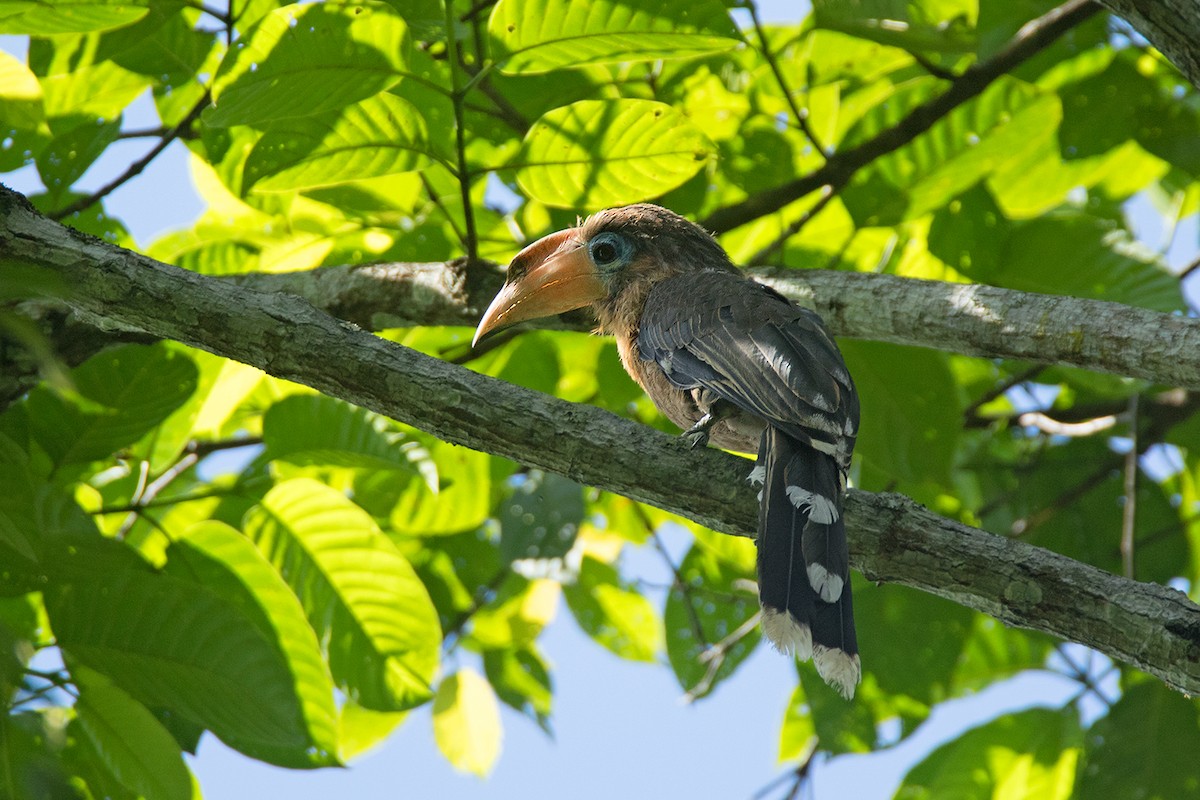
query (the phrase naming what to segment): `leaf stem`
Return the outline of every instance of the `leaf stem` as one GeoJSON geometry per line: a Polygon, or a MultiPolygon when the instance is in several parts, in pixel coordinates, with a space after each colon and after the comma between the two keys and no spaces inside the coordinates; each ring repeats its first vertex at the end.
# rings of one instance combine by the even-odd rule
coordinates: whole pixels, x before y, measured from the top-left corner
{"type": "Polygon", "coordinates": [[[478,259],[478,242],[475,219],[470,196],[471,173],[467,161],[465,150],[465,111],[463,102],[466,90],[461,84],[458,44],[455,28],[456,22],[453,11],[453,0],[443,0],[446,32],[447,61],[450,73],[452,92],[451,97],[455,120],[455,141],[457,160],[457,174],[463,206],[465,233],[463,243],[468,259],[473,262],[478,259]]]}
{"type": "Polygon", "coordinates": [[[748,10],[759,42],[761,51],[799,127],[823,159],[828,159],[829,152],[815,134],[808,122],[808,109],[800,109],[784,76],[777,60],[769,45],[767,37],[757,12],[757,4],[752,0],[744,5],[748,10]]]}
{"type": "Polygon", "coordinates": [[[132,164],[119,176],[93,193],[57,211],[46,214],[49,218],[58,221],[87,209],[138,175],[176,139],[188,129],[210,102],[210,94],[207,90],[200,100],[178,124],[168,130],[151,150],[132,164]]]}
{"type": "Polygon", "coordinates": [[[835,192],[849,183],[855,174],[869,163],[908,144],[958,107],[979,95],[996,80],[1045,48],[1063,34],[1101,11],[1104,7],[1089,0],[1069,0],[1044,15],[1028,23],[991,59],[973,64],[954,80],[944,93],[914,108],[902,119],[861,144],[832,154],[822,167],[779,186],[759,192],[746,199],[714,211],[700,223],[708,230],[720,234],[776,211],[826,185],[832,186],[835,192]]]}

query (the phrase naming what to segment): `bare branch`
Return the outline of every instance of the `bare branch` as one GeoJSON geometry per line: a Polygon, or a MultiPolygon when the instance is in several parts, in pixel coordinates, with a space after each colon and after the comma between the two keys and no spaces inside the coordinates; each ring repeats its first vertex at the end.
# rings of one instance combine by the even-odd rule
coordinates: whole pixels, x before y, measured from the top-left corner
{"type": "Polygon", "coordinates": [[[894,126],[853,148],[839,151],[830,157],[822,167],[773,189],[759,192],[736,204],[715,211],[702,221],[703,226],[716,233],[722,233],[778,210],[823,186],[831,186],[835,192],[847,184],[855,173],[873,160],[903,147],[959,106],[980,94],[993,82],[1039,52],[1067,31],[1099,12],[1100,8],[1089,0],[1069,0],[1060,6],[1024,26],[1005,47],[987,61],[975,63],[954,79],[944,93],[915,108],[894,126]]]}
{"type": "Polygon", "coordinates": [[[86,209],[110,194],[138,175],[176,139],[185,134],[200,114],[210,104],[210,94],[206,91],[202,97],[180,122],[165,132],[159,142],[141,158],[130,165],[122,174],[94,192],[49,215],[52,219],[61,220],[86,209]]]}
{"type": "MultiPolygon", "coordinates": [[[[80,317],[101,328],[131,330],[188,344],[255,367],[423,429],[446,441],[482,450],[666,509],[718,531],[750,537],[757,526],[757,497],[746,479],[747,461],[716,450],[693,451],[681,440],[591,406],[568,403],[422,355],[333,318],[292,295],[265,293],[165,265],[48,221],[12,192],[0,192],[0,250],[12,258],[59,274],[73,290],[68,302],[80,317]]],[[[902,496],[851,491],[846,508],[854,566],[871,580],[896,582],[919,588],[994,616],[1008,624],[1035,629],[1081,643],[1155,675],[1180,692],[1200,694],[1200,608],[1175,589],[1123,578],[1023,542],[999,537],[934,514],[902,496]]]]}

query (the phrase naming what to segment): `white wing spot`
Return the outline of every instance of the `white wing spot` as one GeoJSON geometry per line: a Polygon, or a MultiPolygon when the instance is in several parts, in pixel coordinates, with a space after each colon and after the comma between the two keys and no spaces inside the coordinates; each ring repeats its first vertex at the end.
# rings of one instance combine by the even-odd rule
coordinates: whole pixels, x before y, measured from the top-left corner
{"type": "Polygon", "coordinates": [[[764,465],[756,465],[752,470],[747,479],[752,486],[763,486],[765,482],[766,469],[764,465]]]}
{"type": "Polygon", "coordinates": [[[810,521],[820,524],[831,524],[839,518],[839,512],[835,503],[828,498],[797,486],[792,485],[786,487],[785,491],[789,499],[796,508],[801,509],[808,508],[810,521]]]}
{"type": "Polygon", "coordinates": [[[841,596],[844,586],[844,581],[842,577],[831,573],[822,565],[818,563],[808,564],[807,571],[810,584],[823,601],[830,603],[837,601],[841,596]]]}

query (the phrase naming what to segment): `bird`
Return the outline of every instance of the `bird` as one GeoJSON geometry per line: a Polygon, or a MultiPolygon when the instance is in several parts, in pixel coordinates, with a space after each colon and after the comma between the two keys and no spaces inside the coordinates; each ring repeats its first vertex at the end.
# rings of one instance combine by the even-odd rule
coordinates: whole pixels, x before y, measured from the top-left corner
{"type": "Polygon", "coordinates": [[[522,249],[510,263],[504,285],[484,313],[472,341],[513,324],[589,306],[598,322],[597,332],[614,336],[622,364],[663,415],[680,428],[689,444],[758,454],[748,480],[761,487],[757,540],[757,566],[762,632],[781,653],[813,662],[821,678],[849,701],[862,675],[853,616],[847,536],[843,516],[848,474],[859,423],[859,397],[842,355],[820,316],[742,273],[711,234],[684,217],[658,205],[641,203],[597,212],[575,226],[546,236],[522,249]]]}

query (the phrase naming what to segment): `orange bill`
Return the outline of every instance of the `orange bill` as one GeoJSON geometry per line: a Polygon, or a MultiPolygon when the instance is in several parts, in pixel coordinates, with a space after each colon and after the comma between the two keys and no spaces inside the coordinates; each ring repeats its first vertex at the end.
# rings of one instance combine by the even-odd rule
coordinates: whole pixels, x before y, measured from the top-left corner
{"type": "Polygon", "coordinates": [[[487,309],[475,333],[473,345],[488,333],[522,321],[549,316],[582,307],[605,296],[607,291],[583,244],[577,237],[578,229],[571,228],[549,235],[523,249],[510,264],[506,283],[487,309]]]}

